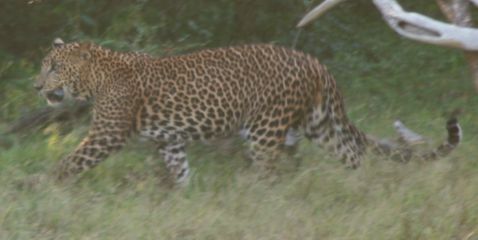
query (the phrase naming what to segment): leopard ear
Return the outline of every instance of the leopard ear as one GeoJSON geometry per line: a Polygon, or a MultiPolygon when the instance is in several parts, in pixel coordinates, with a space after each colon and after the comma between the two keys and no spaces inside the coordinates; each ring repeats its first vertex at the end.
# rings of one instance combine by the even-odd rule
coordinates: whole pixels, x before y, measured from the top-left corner
{"type": "Polygon", "coordinates": [[[85,61],[90,59],[91,57],[91,44],[87,43],[80,43],[78,47],[74,53],[72,54],[79,59],[85,61]]]}
{"type": "Polygon", "coordinates": [[[52,44],[53,47],[56,48],[63,46],[65,44],[63,40],[60,38],[55,38],[52,44]]]}
{"type": "Polygon", "coordinates": [[[83,60],[89,60],[91,58],[90,45],[91,44],[81,44],[79,50],[79,57],[83,60]]]}
{"type": "Polygon", "coordinates": [[[72,53],[73,58],[79,61],[86,61],[90,59],[91,57],[91,53],[90,44],[86,43],[80,43],[79,45],[72,53]]]}

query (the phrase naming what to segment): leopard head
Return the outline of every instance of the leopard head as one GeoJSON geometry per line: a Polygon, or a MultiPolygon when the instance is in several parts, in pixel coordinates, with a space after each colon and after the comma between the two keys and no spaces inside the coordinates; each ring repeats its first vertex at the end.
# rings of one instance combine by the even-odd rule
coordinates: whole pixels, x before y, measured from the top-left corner
{"type": "Polygon", "coordinates": [[[84,43],[70,43],[66,44],[60,39],[58,38],[53,41],[52,48],[50,51],[42,61],[41,70],[35,80],[34,87],[39,91],[42,96],[46,98],[49,105],[55,106],[60,104],[66,99],[86,100],[91,97],[91,89],[88,85],[87,78],[84,73],[88,68],[88,64],[91,59],[91,53],[89,50],[89,45],[84,43]]]}

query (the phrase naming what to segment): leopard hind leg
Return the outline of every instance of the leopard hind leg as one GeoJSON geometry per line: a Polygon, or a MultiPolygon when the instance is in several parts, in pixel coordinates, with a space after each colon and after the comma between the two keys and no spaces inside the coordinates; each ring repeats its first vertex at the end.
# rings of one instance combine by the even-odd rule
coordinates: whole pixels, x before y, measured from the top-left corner
{"type": "Polygon", "coordinates": [[[306,117],[306,122],[304,128],[305,136],[315,144],[332,152],[342,160],[342,161],[347,167],[355,169],[359,166],[366,150],[366,140],[365,135],[352,124],[349,121],[346,116],[342,106],[334,107],[318,106],[313,108],[306,117]]]}
{"type": "Polygon", "coordinates": [[[165,162],[166,166],[174,180],[178,184],[182,184],[187,182],[189,175],[190,170],[188,162],[186,157],[185,144],[184,142],[170,142],[166,143],[159,143],[157,148],[159,153],[165,162]]]}

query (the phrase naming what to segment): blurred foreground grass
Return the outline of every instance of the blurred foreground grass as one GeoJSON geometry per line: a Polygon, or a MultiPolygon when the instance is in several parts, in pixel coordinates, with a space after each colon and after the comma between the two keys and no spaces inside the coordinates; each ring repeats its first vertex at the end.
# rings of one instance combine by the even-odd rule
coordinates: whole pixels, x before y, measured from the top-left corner
{"type": "Polygon", "coordinates": [[[162,164],[148,151],[132,147],[118,154],[74,183],[59,186],[48,179],[48,173],[57,158],[67,150],[60,146],[72,146],[68,138],[50,147],[43,141],[30,141],[0,154],[1,162],[0,181],[2,188],[0,192],[0,239],[475,239],[478,223],[477,187],[478,182],[476,152],[468,140],[451,157],[432,163],[413,162],[405,165],[379,159],[369,158],[360,169],[354,171],[346,170],[334,159],[307,143],[302,144],[299,153],[304,158],[299,168],[282,172],[278,180],[261,179],[253,169],[248,169],[238,154],[232,156],[210,147],[192,146],[190,152],[193,174],[188,187],[171,189],[162,184],[162,164]]]}

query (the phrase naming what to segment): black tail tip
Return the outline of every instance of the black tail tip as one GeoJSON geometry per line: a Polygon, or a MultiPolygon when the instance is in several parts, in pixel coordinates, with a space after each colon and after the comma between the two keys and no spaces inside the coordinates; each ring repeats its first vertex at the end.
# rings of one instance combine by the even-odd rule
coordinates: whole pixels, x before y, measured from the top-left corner
{"type": "Polygon", "coordinates": [[[447,129],[450,130],[450,128],[454,128],[458,125],[458,121],[457,117],[452,117],[448,119],[447,124],[447,129]]]}
{"type": "Polygon", "coordinates": [[[461,140],[462,133],[461,132],[461,128],[458,122],[458,121],[457,117],[453,116],[447,122],[447,126],[446,126],[448,134],[448,143],[454,146],[458,145],[461,140]]]}

